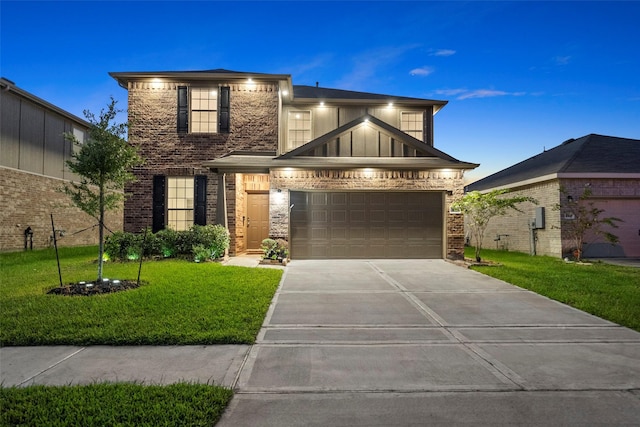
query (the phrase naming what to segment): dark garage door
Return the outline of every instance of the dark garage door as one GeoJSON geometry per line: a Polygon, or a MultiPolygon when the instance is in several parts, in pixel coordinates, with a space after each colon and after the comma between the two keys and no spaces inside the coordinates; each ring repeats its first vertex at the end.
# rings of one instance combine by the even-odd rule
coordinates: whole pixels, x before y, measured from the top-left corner
{"type": "Polygon", "coordinates": [[[291,258],[296,259],[399,258],[443,258],[443,210],[442,193],[438,192],[311,192],[291,191],[290,200],[292,206],[290,219],[291,245],[291,258]]]}

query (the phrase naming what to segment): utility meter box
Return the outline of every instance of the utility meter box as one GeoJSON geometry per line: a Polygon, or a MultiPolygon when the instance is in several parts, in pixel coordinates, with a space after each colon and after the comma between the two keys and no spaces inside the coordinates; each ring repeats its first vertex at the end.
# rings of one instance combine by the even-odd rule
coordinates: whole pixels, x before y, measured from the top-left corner
{"type": "Polygon", "coordinates": [[[535,212],[535,219],[533,228],[538,229],[544,229],[545,227],[545,208],[543,207],[536,207],[535,212]]]}

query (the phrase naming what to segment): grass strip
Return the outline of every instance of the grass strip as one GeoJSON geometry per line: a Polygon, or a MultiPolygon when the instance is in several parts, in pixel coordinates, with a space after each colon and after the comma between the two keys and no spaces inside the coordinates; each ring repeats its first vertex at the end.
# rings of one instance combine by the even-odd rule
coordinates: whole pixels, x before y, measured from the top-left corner
{"type": "MultiPolygon", "coordinates": [[[[568,263],[559,258],[544,256],[532,256],[523,253],[482,249],[482,259],[501,264],[494,266],[473,266],[472,269],[556,300],[581,310],[640,332],[640,270],[636,268],[619,266],[598,262],[587,264],[568,263]]],[[[464,254],[469,258],[474,258],[474,249],[467,247],[464,254]]]]}
{"type": "MultiPolygon", "coordinates": [[[[218,263],[197,263],[181,260],[145,261],[142,270],[143,285],[139,288],[115,293],[91,296],[72,296],[48,295],[47,291],[57,286],[57,268],[53,251],[44,251],[0,254],[0,302],[0,346],[35,345],[170,345],[221,344],[250,344],[254,342],[282,275],[282,270],[225,266],[218,263]]],[[[61,253],[63,281],[67,283],[92,280],[96,274],[96,248],[65,248],[61,253]]],[[[107,263],[104,277],[136,280],[138,263],[107,263]]]]}
{"type": "Polygon", "coordinates": [[[5,426],[165,426],[212,426],[218,421],[232,396],[232,391],[226,388],[211,385],[182,383],[162,386],[121,383],[105,383],[100,384],[69,386],[39,386],[0,388],[0,400],[2,407],[0,414],[0,425],[5,426]]]}

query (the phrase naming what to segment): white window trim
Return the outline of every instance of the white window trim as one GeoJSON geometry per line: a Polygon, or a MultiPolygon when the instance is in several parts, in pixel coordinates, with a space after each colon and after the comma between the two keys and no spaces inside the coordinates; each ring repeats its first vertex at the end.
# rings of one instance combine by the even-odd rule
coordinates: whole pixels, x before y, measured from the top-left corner
{"type": "MultiPolygon", "coordinates": [[[[289,151],[299,147],[307,143],[313,139],[313,114],[312,110],[292,109],[287,112],[287,132],[286,136],[287,144],[287,151],[289,151]],[[290,116],[296,113],[309,113],[309,128],[308,130],[310,135],[309,140],[301,143],[295,142],[290,138],[292,129],[291,128],[291,123],[290,116]]],[[[302,129],[303,131],[308,129],[302,129]]]]}
{"type": "Polygon", "coordinates": [[[400,130],[405,133],[419,140],[424,142],[424,129],[425,111],[415,111],[407,110],[400,112],[400,130]],[[403,114],[414,114],[414,115],[418,114],[422,115],[422,125],[420,130],[408,129],[403,129],[403,114]],[[415,136],[415,132],[419,132],[421,135],[420,139],[415,136]]]}
{"type": "MultiPolygon", "coordinates": [[[[219,121],[219,102],[220,90],[219,86],[190,86],[188,90],[188,108],[189,120],[188,118],[189,133],[198,134],[207,134],[218,133],[219,121]],[[216,91],[215,110],[201,110],[203,109],[194,110],[193,105],[193,90],[201,90],[216,91]],[[193,126],[195,122],[193,118],[194,114],[194,111],[199,112],[213,112],[215,116],[215,123],[212,130],[204,131],[198,130],[194,130],[193,126]]],[[[212,123],[207,122],[210,128],[212,123]]]]}

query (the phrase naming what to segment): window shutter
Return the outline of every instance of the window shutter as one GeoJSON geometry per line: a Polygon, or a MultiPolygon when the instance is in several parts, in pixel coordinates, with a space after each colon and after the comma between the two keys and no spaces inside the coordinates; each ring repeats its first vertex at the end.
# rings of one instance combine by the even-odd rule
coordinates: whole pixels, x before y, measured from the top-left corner
{"type": "Polygon", "coordinates": [[[188,88],[185,86],[178,86],[178,108],[177,129],[178,133],[188,133],[188,118],[189,114],[188,101],[188,88]]]}
{"type": "Polygon", "coordinates": [[[206,225],[207,199],[207,177],[203,175],[199,175],[195,177],[195,184],[194,195],[195,201],[194,224],[199,225],[206,225]]]}
{"type": "Polygon", "coordinates": [[[220,95],[219,118],[219,133],[228,133],[230,129],[230,87],[220,87],[220,95]]]}
{"type": "Polygon", "coordinates": [[[165,207],[166,193],[166,180],[164,176],[160,175],[153,176],[152,209],[152,232],[156,232],[165,228],[166,221],[165,220],[166,211],[165,207]]]}

